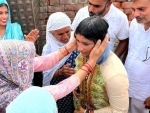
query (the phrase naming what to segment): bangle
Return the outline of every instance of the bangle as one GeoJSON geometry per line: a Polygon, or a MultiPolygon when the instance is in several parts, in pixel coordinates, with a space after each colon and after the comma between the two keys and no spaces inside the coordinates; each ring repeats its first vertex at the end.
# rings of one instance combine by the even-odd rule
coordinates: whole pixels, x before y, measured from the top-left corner
{"type": "Polygon", "coordinates": [[[87,64],[93,73],[94,71],[92,67],[89,63],[86,62],[85,64],[86,66],[87,64]]]}
{"type": "Polygon", "coordinates": [[[84,66],[88,69],[90,73],[93,73],[94,71],[92,67],[87,63],[86,63],[82,66],[84,66]]]}
{"type": "Polygon", "coordinates": [[[81,66],[81,70],[85,71],[85,72],[89,73],[88,70],[87,70],[82,67],[81,66]]]}

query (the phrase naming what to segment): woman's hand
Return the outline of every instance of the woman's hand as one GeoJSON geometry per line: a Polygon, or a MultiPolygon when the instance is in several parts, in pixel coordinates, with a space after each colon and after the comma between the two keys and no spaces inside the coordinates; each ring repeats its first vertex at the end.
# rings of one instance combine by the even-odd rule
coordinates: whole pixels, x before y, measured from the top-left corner
{"type": "Polygon", "coordinates": [[[25,37],[26,42],[27,41],[34,42],[39,38],[39,30],[35,29],[36,30],[31,30],[31,31],[28,35],[24,35],[25,37]]]}
{"type": "Polygon", "coordinates": [[[75,50],[77,49],[77,43],[76,38],[73,37],[70,43],[66,45],[66,47],[69,52],[70,53],[75,50]]]}
{"type": "Polygon", "coordinates": [[[90,53],[89,58],[90,59],[96,61],[97,61],[99,57],[103,54],[108,44],[109,40],[108,34],[106,34],[105,39],[101,42],[99,39],[96,44],[90,53]]]}

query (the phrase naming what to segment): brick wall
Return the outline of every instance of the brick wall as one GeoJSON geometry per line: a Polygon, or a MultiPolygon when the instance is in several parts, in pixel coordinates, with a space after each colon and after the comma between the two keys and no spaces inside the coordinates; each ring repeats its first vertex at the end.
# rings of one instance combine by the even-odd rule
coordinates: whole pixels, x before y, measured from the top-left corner
{"type": "MultiPolygon", "coordinates": [[[[88,2],[88,0],[40,0],[40,20],[39,20],[41,28],[40,31],[41,29],[41,36],[38,42],[39,42],[38,45],[40,49],[40,51],[41,51],[44,44],[45,44],[46,26],[47,20],[50,14],[55,12],[62,11],[60,12],[65,12],[71,19],[72,21],[75,16],[76,12],[82,7],[86,6],[88,2]]],[[[131,21],[133,19],[131,7],[131,0],[112,0],[114,5],[124,12],[126,14],[127,14],[129,21],[131,21]]]]}

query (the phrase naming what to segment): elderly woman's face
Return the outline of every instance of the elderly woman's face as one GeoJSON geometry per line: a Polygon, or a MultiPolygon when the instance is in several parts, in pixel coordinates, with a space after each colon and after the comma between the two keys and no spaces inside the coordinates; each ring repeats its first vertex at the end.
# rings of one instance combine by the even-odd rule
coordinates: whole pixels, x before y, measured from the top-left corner
{"type": "Polygon", "coordinates": [[[59,41],[63,43],[67,43],[69,41],[71,34],[71,29],[68,25],[67,27],[62,28],[58,30],[53,31],[52,33],[55,38],[59,41]]]}
{"type": "Polygon", "coordinates": [[[9,15],[8,14],[8,10],[6,6],[2,6],[1,8],[0,6],[0,24],[1,26],[5,26],[7,24],[7,20],[9,15]]]}

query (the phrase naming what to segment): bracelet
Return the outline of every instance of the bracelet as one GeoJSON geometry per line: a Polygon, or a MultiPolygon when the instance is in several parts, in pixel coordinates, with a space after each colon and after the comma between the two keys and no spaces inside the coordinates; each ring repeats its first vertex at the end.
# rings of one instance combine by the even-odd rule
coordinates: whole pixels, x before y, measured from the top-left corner
{"type": "Polygon", "coordinates": [[[88,65],[92,72],[94,72],[94,71],[90,64],[86,62],[85,65],[88,65]]]}
{"type": "Polygon", "coordinates": [[[92,67],[87,63],[86,63],[82,66],[84,66],[88,69],[90,73],[93,73],[94,71],[92,67]]]}
{"type": "Polygon", "coordinates": [[[81,66],[81,70],[85,71],[85,72],[89,73],[87,70],[82,67],[81,66]]]}

